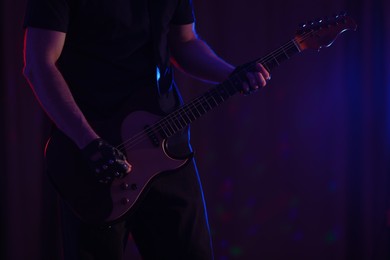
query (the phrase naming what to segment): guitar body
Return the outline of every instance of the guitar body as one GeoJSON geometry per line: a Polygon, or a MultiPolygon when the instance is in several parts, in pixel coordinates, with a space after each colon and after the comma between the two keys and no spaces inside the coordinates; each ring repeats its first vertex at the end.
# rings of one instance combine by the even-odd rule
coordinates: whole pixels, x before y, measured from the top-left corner
{"type": "Polygon", "coordinates": [[[157,133],[151,132],[145,133],[145,128],[157,122],[161,117],[145,111],[137,111],[130,114],[119,124],[115,122],[106,123],[104,127],[100,127],[103,137],[111,143],[116,145],[125,140],[135,140],[132,144],[128,144],[123,150],[129,162],[132,166],[132,171],[121,179],[115,179],[111,185],[99,183],[85,163],[79,149],[69,138],[59,131],[55,131],[46,147],[47,171],[52,182],[63,199],[78,216],[87,223],[98,224],[114,222],[130,212],[143,194],[154,177],[167,171],[177,169],[185,164],[190,158],[175,158],[168,150],[168,142],[157,133]],[[115,140],[115,136],[121,136],[120,140],[115,140]],[[116,125],[120,125],[118,130],[116,125]]]}

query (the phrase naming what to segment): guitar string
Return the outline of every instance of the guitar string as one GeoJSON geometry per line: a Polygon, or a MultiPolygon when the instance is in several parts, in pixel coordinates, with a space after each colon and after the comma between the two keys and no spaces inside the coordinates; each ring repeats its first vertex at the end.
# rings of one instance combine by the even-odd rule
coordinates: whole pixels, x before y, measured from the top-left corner
{"type": "MultiPolygon", "coordinates": [[[[163,125],[167,126],[168,125],[172,128],[174,133],[175,133],[185,128],[191,121],[185,124],[184,127],[179,127],[181,128],[175,130],[168,122],[175,120],[179,120],[178,115],[187,114],[188,112],[198,108],[198,106],[202,104],[202,100],[204,100],[207,93],[215,92],[217,91],[215,88],[205,94],[196,98],[191,102],[179,108],[167,116],[161,119],[153,125],[133,136],[117,146],[118,149],[129,148],[133,147],[147,138],[148,138],[148,135],[155,134],[156,131],[162,130],[166,134],[163,128],[163,125]]],[[[274,51],[265,56],[254,61],[249,63],[248,66],[244,67],[240,70],[234,75],[231,76],[239,78],[238,74],[243,71],[247,71],[258,63],[262,64],[267,63],[273,60],[276,60],[276,56],[283,53],[289,58],[285,51],[286,48],[295,46],[300,51],[295,40],[296,36],[295,38],[289,41],[274,51]]],[[[305,33],[300,37],[300,41],[306,40],[310,35],[313,31],[308,31],[310,32],[305,33]]],[[[203,114],[198,111],[200,115],[197,117],[193,114],[195,120],[203,114]]],[[[232,82],[231,77],[225,81],[232,82]]],[[[209,110],[205,110],[206,113],[209,110]]],[[[169,133],[167,137],[170,137],[169,133]]]]}

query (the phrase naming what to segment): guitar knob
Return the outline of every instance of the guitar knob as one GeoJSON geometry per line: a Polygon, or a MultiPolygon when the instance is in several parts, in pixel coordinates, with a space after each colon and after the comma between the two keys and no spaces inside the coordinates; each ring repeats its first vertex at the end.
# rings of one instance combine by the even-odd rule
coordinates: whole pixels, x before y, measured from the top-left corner
{"type": "Polygon", "coordinates": [[[127,183],[123,183],[122,182],[121,187],[123,190],[127,190],[129,188],[129,184],[127,183]]]}
{"type": "Polygon", "coordinates": [[[122,198],[121,203],[124,205],[128,204],[130,201],[128,198],[122,198]]]}
{"type": "Polygon", "coordinates": [[[136,186],[138,185],[134,183],[134,184],[131,185],[131,189],[134,190],[135,190],[139,187],[136,186]]]}

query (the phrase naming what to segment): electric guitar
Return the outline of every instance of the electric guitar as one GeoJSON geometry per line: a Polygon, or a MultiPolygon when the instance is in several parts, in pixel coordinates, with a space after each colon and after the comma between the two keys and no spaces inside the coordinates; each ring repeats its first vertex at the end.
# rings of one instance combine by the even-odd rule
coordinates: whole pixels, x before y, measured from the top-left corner
{"type": "Polygon", "coordinates": [[[59,193],[72,210],[85,222],[95,224],[112,223],[122,218],[132,210],[140,199],[146,192],[148,186],[157,175],[179,168],[191,160],[191,155],[185,158],[177,158],[170,154],[167,148],[170,138],[187,127],[192,122],[204,115],[240,91],[241,82],[246,71],[250,70],[256,63],[260,63],[269,71],[294,55],[308,49],[319,50],[332,44],[338,35],[347,30],[356,30],[356,24],[349,16],[342,14],[331,18],[323,19],[303,25],[295,35],[293,39],[267,55],[241,66],[224,82],[165,116],[149,113],[148,109],[138,108],[124,115],[121,119],[103,123],[103,128],[97,123],[92,127],[104,129],[103,138],[124,151],[129,162],[132,166],[132,171],[121,179],[115,179],[110,185],[97,182],[86,166],[74,172],[74,165],[84,165],[79,150],[72,141],[59,131],[53,134],[46,147],[46,158],[49,177],[59,193]]]}

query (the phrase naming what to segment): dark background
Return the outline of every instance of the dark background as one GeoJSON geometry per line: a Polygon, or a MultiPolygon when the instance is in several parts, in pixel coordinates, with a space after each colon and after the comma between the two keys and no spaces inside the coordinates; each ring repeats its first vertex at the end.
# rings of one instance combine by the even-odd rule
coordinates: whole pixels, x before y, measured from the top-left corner
{"type": "MultiPolygon", "coordinates": [[[[267,54],[292,38],[300,23],[346,11],[357,21],[357,32],[348,31],[341,35],[332,46],[321,51],[306,51],[283,64],[272,73],[272,80],[267,88],[248,97],[238,95],[218,109],[193,124],[192,138],[204,187],[217,259],[390,259],[389,245],[390,203],[389,161],[390,129],[390,50],[390,1],[381,0],[270,0],[194,0],[198,32],[218,54],[233,64],[240,64],[267,54]]],[[[0,98],[1,114],[0,141],[3,147],[0,156],[1,242],[0,259],[57,259],[61,251],[58,233],[57,199],[43,172],[42,152],[49,126],[48,120],[39,107],[21,74],[23,37],[22,22],[26,0],[3,0],[1,4],[0,79],[0,98]]],[[[179,75],[180,86],[187,101],[208,89],[209,85],[179,75]]],[[[135,248],[130,244],[127,254],[137,260],[135,248]]]]}

